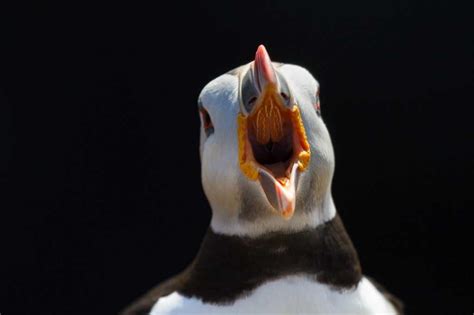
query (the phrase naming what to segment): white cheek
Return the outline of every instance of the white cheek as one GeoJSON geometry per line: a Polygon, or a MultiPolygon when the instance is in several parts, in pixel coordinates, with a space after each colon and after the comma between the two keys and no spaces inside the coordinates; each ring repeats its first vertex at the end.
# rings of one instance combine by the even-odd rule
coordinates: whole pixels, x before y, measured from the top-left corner
{"type": "Polygon", "coordinates": [[[222,214],[237,211],[239,206],[238,185],[238,168],[236,135],[229,135],[225,136],[221,134],[213,134],[207,139],[203,145],[202,158],[202,181],[203,187],[212,207],[214,214],[218,212],[222,214]]]}

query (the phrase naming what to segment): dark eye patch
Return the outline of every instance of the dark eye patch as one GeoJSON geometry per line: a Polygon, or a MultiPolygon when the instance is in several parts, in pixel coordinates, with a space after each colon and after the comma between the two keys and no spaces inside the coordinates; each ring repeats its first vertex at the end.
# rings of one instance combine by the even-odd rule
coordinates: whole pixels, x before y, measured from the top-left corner
{"type": "Polygon", "coordinates": [[[199,99],[198,104],[199,111],[202,121],[202,125],[206,135],[208,137],[212,134],[214,133],[214,126],[212,122],[212,120],[208,112],[204,107],[202,104],[202,103],[199,99]]]}
{"type": "Polygon", "coordinates": [[[316,112],[318,116],[321,116],[320,99],[319,95],[320,93],[319,86],[318,88],[315,96],[315,100],[314,107],[316,112]]]}

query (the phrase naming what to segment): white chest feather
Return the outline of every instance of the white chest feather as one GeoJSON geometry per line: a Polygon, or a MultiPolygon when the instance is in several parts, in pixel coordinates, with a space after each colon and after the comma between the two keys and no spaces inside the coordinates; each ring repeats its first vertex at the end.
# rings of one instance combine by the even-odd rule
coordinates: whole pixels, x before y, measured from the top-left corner
{"type": "Polygon", "coordinates": [[[364,277],[358,285],[357,288],[341,292],[332,290],[327,286],[310,280],[302,276],[292,276],[266,283],[255,290],[248,296],[240,299],[229,305],[223,305],[204,304],[198,299],[185,297],[175,292],[159,300],[152,309],[150,315],[201,314],[319,314],[396,314],[395,309],[371,283],[364,277]]]}

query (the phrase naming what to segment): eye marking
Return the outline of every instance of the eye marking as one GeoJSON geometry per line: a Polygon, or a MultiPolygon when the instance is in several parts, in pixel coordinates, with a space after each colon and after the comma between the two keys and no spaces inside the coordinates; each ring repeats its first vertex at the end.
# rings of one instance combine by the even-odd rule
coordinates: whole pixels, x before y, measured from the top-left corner
{"type": "Polygon", "coordinates": [[[255,103],[257,99],[258,98],[254,96],[250,98],[248,102],[248,105],[253,105],[253,103],[255,103]]]}
{"type": "Polygon", "coordinates": [[[289,87],[285,78],[278,72],[277,71],[278,80],[280,88],[280,95],[282,98],[286,106],[290,106],[291,98],[291,93],[289,87]]]}
{"type": "Polygon", "coordinates": [[[214,126],[212,122],[211,118],[208,112],[204,107],[200,106],[199,105],[199,110],[202,122],[202,125],[205,133],[207,137],[214,133],[214,126]]]}
{"type": "Polygon", "coordinates": [[[320,99],[320,92],[319,87],[316,93],[316,98],[314,106],[316,112],[318,116],[321,116],[320,99]]]}
{"type": "Polygon", "coordinates": [[[240,85],[240,94],[243,107],[243,108],[246,113],[250,113],[252,110],[258,98],[259,93],[256,89],[254,82],[252,78],[252,75],[250,70],[248,70],[244,77],[242,79],[240,85]]]}

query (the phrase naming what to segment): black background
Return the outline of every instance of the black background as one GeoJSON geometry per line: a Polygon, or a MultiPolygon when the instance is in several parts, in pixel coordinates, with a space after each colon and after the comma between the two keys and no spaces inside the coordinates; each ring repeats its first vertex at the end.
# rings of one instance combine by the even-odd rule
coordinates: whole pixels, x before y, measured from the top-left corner
{"type": "Polygon", "coordinates": [[[365,274],[373,276],[404,300],[409,314],[471,314],[474,310],[472,284],[472,218],[472,66],[473,42],[469,8],[446,2],[325,2],[265,1],[254,3],[218,1],[194,4],[179,2],[143,6],[137,3],[53,6],[45,3],[3,10],[10,19],[2,19],[0,107],[1,236],[0,310],[1,314],[112,314],[163,279],[181,270],[194,256],[210,219],[210,211],[201,187],[198,150],[199,122],[195,101],[201,89],[209,80],[253,58],[258,43],[265,44],[273,60],[302,65],[310,70],[321,83],[322,112],[334,144],[337,164],[333,190],[336,205],[358,250],[365,274]]]}

